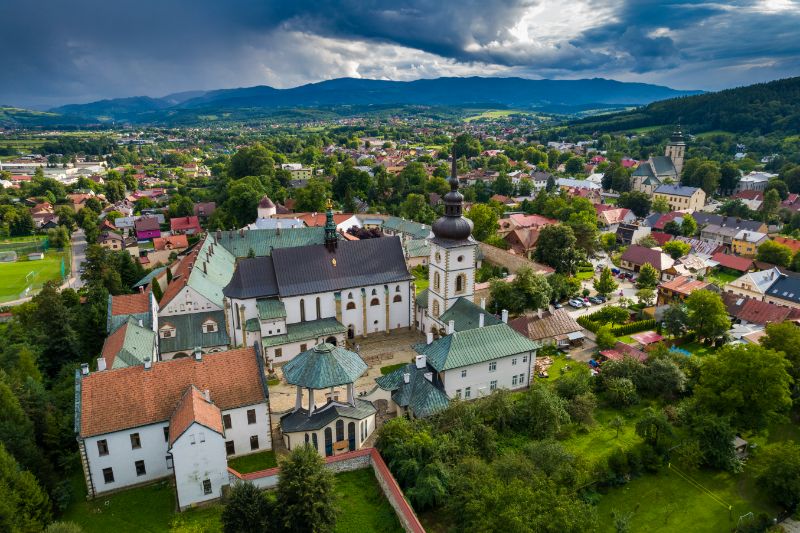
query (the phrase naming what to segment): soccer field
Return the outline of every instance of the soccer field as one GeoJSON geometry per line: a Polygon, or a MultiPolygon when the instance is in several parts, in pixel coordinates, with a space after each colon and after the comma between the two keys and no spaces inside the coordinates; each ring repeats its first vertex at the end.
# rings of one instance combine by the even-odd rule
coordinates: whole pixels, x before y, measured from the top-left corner
{"type": "MultiPolygon", "coordinates": [[[[65,254],[60,252],[48,252],[43,260],[29,261],[25,257],[13,263],[0,263],[0,301],[7,301],[17,299],[25,288],[32,284],[36,288],[40,288],[46,281],[61,279],[61,261],[65,254]],[[29,276],[31,272],[35,273],[29,276]]],[[[66,269],[70,267],[65,264],[66,269]]]]}

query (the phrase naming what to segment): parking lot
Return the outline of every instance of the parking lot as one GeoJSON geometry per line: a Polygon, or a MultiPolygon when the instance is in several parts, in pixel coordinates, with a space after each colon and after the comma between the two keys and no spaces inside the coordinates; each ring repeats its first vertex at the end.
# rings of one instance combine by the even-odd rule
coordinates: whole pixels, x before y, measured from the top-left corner
{"type": "MultiPolygon", "coordinates": [[[[617,290],[609,296],[608,301],[602,304],[591,304],[589,307],[575,308],[566,304],[563,306],[569,311],[570,315],[576,318],[593,312],[607,305],[615,305],[619,300],[621,296],[635,301],[637,289],[631,280],[623,280],[615,276],[615,280],[619,286],[617,290]]],[[[590,260],[595,269],[595,276],[599,275],[598,267],[602,268],[606,266],[613,269],[616,268],[607,256],[603,256],[590,260]]],[[[582,281],[582,287],[591,291],[591,295],[596,295],[593,285],[593,279],[582,281]]]]}

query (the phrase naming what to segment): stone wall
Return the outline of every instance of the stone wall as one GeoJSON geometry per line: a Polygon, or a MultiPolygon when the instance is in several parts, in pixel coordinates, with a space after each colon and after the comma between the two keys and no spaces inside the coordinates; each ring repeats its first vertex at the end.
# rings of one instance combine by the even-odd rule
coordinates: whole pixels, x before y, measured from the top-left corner
{"type": "MultiPolygon", "coordinates": [[[[398,484],[392,475],[376,448],[365,448],[360,450],[326,458],[326,468],[335,473],[357,470],[371,467],[381,489],[390,504],[394,510],[400,523],[407,533],[424,533],[424,529],[412,508],[405,498],[398,484]]],[[[228,467],[230,484],[240,480],[249,481],[262,490],[268,490],[276,487],[279,479],[280,468],[274,468],[246,474],[242,474],[228,467]]]]}

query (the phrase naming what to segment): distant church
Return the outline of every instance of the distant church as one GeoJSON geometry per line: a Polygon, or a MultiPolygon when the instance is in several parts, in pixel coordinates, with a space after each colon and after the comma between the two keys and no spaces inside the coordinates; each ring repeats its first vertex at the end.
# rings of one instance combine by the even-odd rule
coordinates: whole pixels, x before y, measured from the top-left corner
{"type": "Polygon", "coordinates": [[[632,175],[632,189],[652,196],[657,188],[663,184],[678,183],[684,164],[686,144],[679,125],[677,130],[673,133],[666,147],[664,156],[654,156],[639,165],[632,175]]]}

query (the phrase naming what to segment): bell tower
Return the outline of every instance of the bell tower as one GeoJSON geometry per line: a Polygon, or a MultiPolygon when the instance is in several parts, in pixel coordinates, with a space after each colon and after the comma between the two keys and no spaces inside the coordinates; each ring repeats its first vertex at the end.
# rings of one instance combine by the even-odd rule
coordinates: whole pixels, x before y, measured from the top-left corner
{"type": "Polygon", "coordinates": [[[684,163],[686,146],[685,139],[681,131],[680,123],[678,124],[676,129],[671,136],[665,150],[665,156],[671,158],[678,175],[678,180],[680,177],[684,163]]]}

